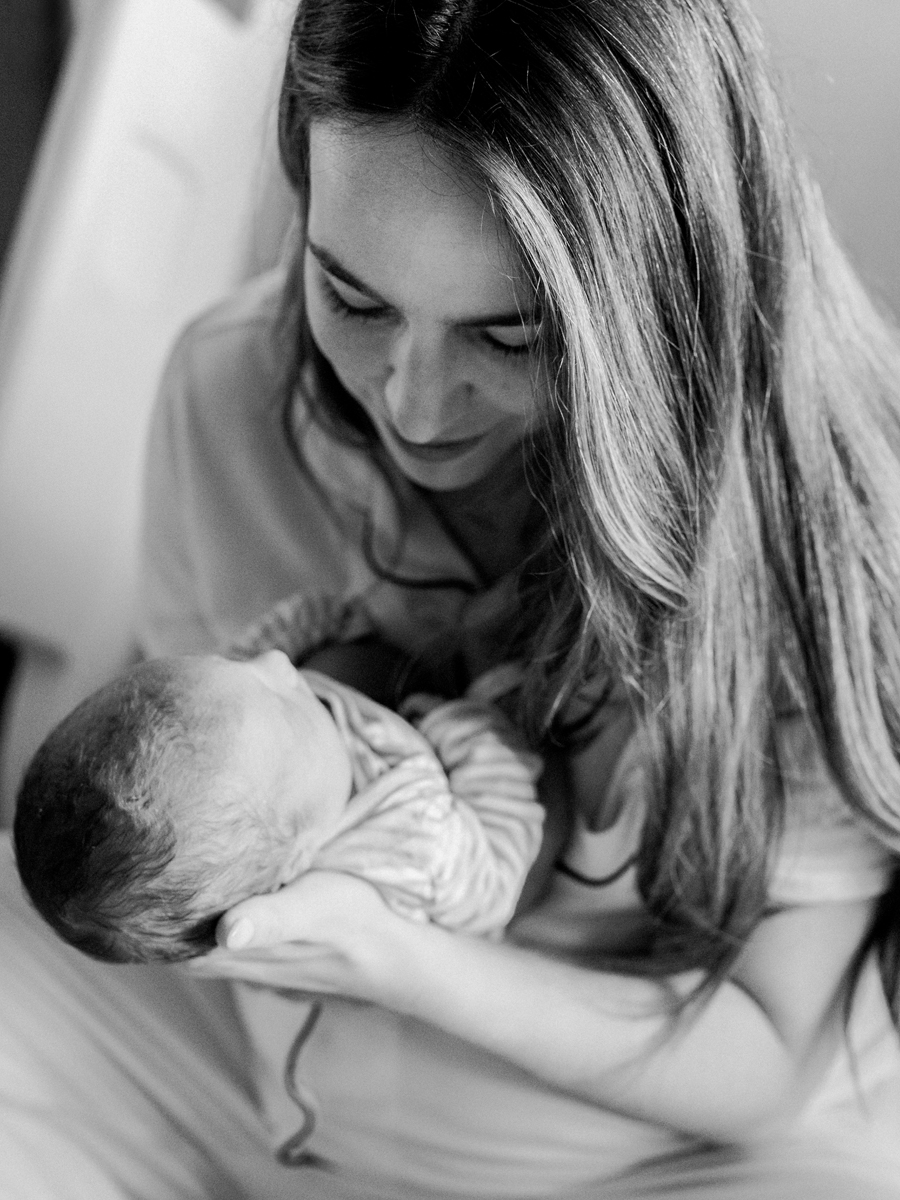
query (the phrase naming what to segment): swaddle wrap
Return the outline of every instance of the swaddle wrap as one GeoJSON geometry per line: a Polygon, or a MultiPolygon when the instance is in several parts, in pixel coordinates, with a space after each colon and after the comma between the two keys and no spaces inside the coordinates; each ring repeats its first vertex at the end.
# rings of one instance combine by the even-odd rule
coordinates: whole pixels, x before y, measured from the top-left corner
{"type": "Polygon", "coordinates": [[[525,879],[540,847],[544,810],[537,800],[536,783],[542,766],[538,756],[528,751],[515,729],[493,705],[474,697],[446,702],[416,697],[410,714],[419,714],[419,728],[364,696],[314,672],[304,672],[311,686],[331,711],[352,759],[354,792],[339,827],[315,853],[311,867],[349,872],[374,884],[390,907],[410,920],[433,920],[444,927],[479,935],[498,935],[512,916],[525,879]]]}

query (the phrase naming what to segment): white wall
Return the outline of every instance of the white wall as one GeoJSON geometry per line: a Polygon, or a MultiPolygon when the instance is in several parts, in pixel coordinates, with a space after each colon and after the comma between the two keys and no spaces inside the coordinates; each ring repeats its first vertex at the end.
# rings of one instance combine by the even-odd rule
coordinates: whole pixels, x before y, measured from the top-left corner
{"type": "Polygon", "coordinates": [[[76,27],[83,23],[88,17],[97,4],[97,0],[69,0],[69,7],[73,23],[76,27]]]}
{"type": "Polygon", "coordinates": [[[0,767],[0,820],[7,812],[22,766],[51,724],[123,663],[130,652],[145,428],[165,357],[180,327],[277,254],[293,205],[274,156],[274,109],[291,4],[289,0],[96,0],[82,12],[21,213],[0,295],[0,628],[21,650],[7,709],[0,767]]]}
{"type": "Polygon", "coordinates": [[[821,185],[834,225],[867,285],[900,317],[900,0],[751,0],[766,30],[781,75],[795,130],[821,185]]]}

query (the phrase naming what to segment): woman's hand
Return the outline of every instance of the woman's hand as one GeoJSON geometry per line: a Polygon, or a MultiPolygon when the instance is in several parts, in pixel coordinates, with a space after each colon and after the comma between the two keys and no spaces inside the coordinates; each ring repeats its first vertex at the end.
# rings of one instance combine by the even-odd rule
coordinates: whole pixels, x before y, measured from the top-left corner
{"type": "Polygon", "coordinates": [[[208,977],[228,978],[280,989],[335,995],[385,1003],[394,971],[394,950],[425,929],[392,913],[372,885],[344,873],[313,870],[274,894],[252,897],[236,905],[221,918],[217,932],[218,948],[191,963],[191,972],[208,977]]]}

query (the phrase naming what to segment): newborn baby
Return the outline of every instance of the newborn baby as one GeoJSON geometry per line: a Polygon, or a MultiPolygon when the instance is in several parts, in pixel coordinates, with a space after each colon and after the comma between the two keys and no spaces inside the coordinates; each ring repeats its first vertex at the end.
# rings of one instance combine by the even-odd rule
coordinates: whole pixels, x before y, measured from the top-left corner
{"type": "Polygon", "coordinates": [[[121,962],[175,961],[203,953],[215,945],[214,930],[221,913],[245,897],[277,889],[312,867],[349,872],[369,880],[393,909],[410,919],[429,920],[473,934],[495,935],[507,924],[541,841],[543,810],[535,796],[540,764],[495,705],[474,697],[446,702],[420,696],[409,702],[417,727],[360,693],[313,671],[297,670],[280,650],[245,661],[200,655],[153,660],[138,665],[82,702],[46,739],[27,770],[17,802],[13,836],[21,879],[38,911],[66,941],[97,958],[121,962]]]}

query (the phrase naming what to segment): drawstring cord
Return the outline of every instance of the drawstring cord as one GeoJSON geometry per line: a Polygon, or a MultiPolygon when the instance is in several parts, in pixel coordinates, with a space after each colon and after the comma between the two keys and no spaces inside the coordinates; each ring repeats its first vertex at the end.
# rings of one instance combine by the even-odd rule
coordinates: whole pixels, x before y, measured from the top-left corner
{"type": "Polygon", "coordinates": [[[277,1158],[284,1165],[290,1167],[328,1167],[326,1161],[305,1148],[316,1127],[316,1105],[310,1095],[301,1089],[297,1081],[296,1072],[299,1057],[321,1014],[322,1002],[314,1002],[292,1043],[286,1059],[284,1075],[284,1085],[288,1095],[301,1111],[303,1120],[299,1130],[285,1141],[277,1152],[277,1158]]]}

